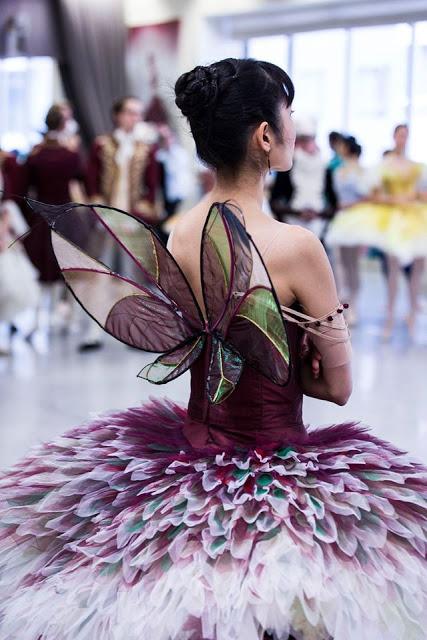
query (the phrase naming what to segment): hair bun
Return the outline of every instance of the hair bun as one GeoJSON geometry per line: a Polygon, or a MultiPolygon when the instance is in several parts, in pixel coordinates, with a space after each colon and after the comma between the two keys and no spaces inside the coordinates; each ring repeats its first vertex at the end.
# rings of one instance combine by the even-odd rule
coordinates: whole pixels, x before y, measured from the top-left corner
{"type": "Polygon", "coordinates": [[[197,66],[192,71],[185,73],[178,78],[175,86],[176,104],[184,116],[191,120],[197,119],[205,112],[212,109],[216,102],[218,94],[218,80],[216,68],[201,66],[197,66]]]}
{"type": "MultiPolygon", "coordinates": [[[[294,92],[292,81],[284,71],[272,63],[246,59],[227,58],[206,66],[198,66],[178,78],[175,85],[175,103],[187,120],[194,139],[198,156],[204,164],[218,171],[237,174],[249,152],[248,143],[254,129],[262,122],[266,121],[278,139],[284,142],[282,120],[280,110],[285,103],[289,108],[293,100],[294,92]]],[[[254,153],[254,160],[258,163],[258,155],[254,153]]],[[[265,160],[263,154],[261,162],[265,160]]]]}
{"type": "Polygon", "coordinates": [[[346,144],[349,151],[352,155],[355,155],[360,156],[362,152],[362,148],[360,144],[358,142],[355,136],[351,135],[348,135],[344,137],[344,141],[346,144]]]}

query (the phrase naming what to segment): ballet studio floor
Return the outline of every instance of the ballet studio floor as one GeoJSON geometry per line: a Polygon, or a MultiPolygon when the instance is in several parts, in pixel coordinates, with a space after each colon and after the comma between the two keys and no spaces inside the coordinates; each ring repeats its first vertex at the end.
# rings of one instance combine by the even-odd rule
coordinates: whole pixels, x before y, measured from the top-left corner
{"type": "MultiPolygon", "coordinates": [[[[83,354],[77,353],[78,335],[72,334],[67,336],[52,335],[40,354],[17,337],[13,342],[13,356],[0,358],[0,468],[8,467],[26,453],[30,447],[42,441],[53,439],[67,429],[100,412],[139,405],[151,397],[166,396],[185,405],[189,391],[188,374],[161,388],[136,378],[137,373],[151,357],[107,339],[103,350],[83,354]]],[[[390,440],[427,463],[427,301],[424,297],[415,339],[409,339],[403,321],[406,299],[402,286],[395,334],[389,342],[383,342],[381,335],[382,317],[385,301],[384,282],[378,270],[371,267],[364,274],[360,305],[362,319],[352,331],[354,355],[354,392],[347,406],[340,407],[321,401],[306,399],[304,407],[305,421],[313,426],[353,420],[371,425],[376,435],[390,440]]]]}

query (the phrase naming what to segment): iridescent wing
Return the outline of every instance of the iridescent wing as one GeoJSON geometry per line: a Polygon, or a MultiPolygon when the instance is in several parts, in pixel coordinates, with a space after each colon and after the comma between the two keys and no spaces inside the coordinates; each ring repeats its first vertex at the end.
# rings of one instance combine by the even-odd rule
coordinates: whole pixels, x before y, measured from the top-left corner
{"type": "Polygon", "coordinates": [[[205,338],[203,316],[187,280],[173,257],[148,225],[129,214],[108,207],[72,204],[52,206],[29,200],[30,206],[46,220],[51,228],[53,249],[66,283],[82,307],[106,332],[127,345],[146,351],[162,353],[156,361],[141,371],[139,375],[152,382],[159,384],[169,381],[186,371],[202,351],[205,338]]]}
{"type": "Polygon", "coordinates": [[[288,382],[290,370],[290,356],[285,322],[280,311],[280,306],[269,275],[259,251],[237,216],[227,203],[216,203],[211,208],[203,230],[201,256],[201,275],[204,300],[210,329],[216,339],[212,341],[211,371],[208,377],[208,393],[213,402],[221,401],[231,393],[241,374],[244,364],[249,364],[277,384],[284,385],[288,382]]]}
{"type": "Polygon", "coordinates": [[[233,213],[223,203],[216,203],[211,206],[202,232],[201,253],[200,261],[201,267],[201,277],[203,296],[209,326],[212,331],[223,332],[238,303],[234,295],[235,291],[246,292],[250,284],[252,261],[248,237],[244,228],[233,213]],[[226,219],[224,214],[227,210],[228,214],[226,219]]]}
{"type": "Polygon", "coordinates": [[[181,346],[161,355],[153,362],[145,366],[137,376],[147,380],[155,384],[164,384],[176,378],[187,370],[191,365],[202,353],[205,342],[205,336],[201,335],[191,339],[188,342],[181,346]]]}
{"type": "Polygon", "coordinates": [[[244,295],[231,320],[226,333],[226,339],[239,353],[243,354],[246,362],[277,384],[283,386],[288,382],[290,371],[290,354],[287,337],[286,328],[274,290],[261,284],[252,288],[244,295]]]}
{"type": "Polygon", "coordinates": [[[210,346],[207,392],[211,403],[221,403],[236,387],[246,362],[278,384],[287,384],[290,364],[286,329],[275,292],[260,254],[243,226],[227,204],[216,204],[211,207],[202,233],[201,254],[201,281],[208,322],[206,328],[201,310],[185,277],[175,260],[151,229],[142,221],[124,212],[100,205],[89,206],[73,204],[55,206],[29,201],[30,206],[46,220],[51,228],[54,251],[67,284],[81,305],[104,330],[124,343],[143,350],[162,354],[140,372],[139,376],[157,384],[168,382],[186,371],[204,350],[208,333],[210,346]]]}
{"type": "Polygon", "coordinates": [[[240,355],[229,345],[222,340],[214,336],[211,342],[211,350],[208,374],[206,379],[208,397],[211,403],[218,404],[224,401],[235,389],[239,381],[243,369],[244,361],[240,355]]]}

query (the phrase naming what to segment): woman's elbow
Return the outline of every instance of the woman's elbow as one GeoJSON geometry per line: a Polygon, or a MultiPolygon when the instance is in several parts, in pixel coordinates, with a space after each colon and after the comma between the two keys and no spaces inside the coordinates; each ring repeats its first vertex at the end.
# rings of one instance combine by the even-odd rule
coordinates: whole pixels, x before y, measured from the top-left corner
{"type": "Polygon", "coordinates": [[[345,406],[347,403],[351,395],[351,393],[346,394],[342,393],[337,395],[333,398],[332,402],[339,406],[345,406]]]}
{"type": "Polygon", "coordinates": [[[340,406],[345,406],[351,396],[352,392],[352,384],[351,380],[347,380],[349,381],[344,381],[340,384],[335,386],[330,390],[331,396],[331,401],[336,404],[340,406]]]}

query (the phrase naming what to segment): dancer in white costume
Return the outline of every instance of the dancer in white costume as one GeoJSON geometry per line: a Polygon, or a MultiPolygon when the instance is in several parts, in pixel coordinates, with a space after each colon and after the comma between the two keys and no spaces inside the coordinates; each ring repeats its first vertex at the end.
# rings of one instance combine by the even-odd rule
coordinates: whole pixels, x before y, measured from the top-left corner
{"type": "Polygon", "coordinates": [[[36,325],[36,310],[40,296],[40,288],[38,282],[38,273],[31,263],[23,247],[20,242],[16,242],[10,247],[13,242],[28,230],[28,226],[15,202],[8,200],[0,202],[0,354],[7,355],[9,351],[10,327],[20,328],[25,337],[29,337],[36,325]]]}
{"type": "MultiPolygon", "coordinates": [[[[369,187],[367,171],[360,165],[361,147],[353,136],[343,136],[337,144],[337,149],[342,160],[340,165],[333,173],[334,190],[337,196],[339,211],[336,215],[339,224],[340,217],[346,216],[353,207],[366,199],[369,192],[369,187]]],[[[339,271],[341,276],[338,280],[339,284],[339,290],[341,298],[349,302],[347,317],[349,324],[355,324],[357,320],[357,301],[360,285],[359,261],[360,247],[357,242],[351,235],[343,241],[341,236],[335,237],[334,230],[336,226],[332,223],[326,235],[325,242],[328,247],[337,247],[339,271]]]]}
{"type": "Polygon", "coordinates": [[[326,222],[323,216],[325,205],[324,191],[325,185],[326,165],[316,141],[316,127],[314,121],[307,117],[296,121],[296,140],[293,167],[290,174],[293,190],[289,207],[292,212],[286,219],[289,224],[297,224],[313,232],[317,237],[321,237],[325,228],[326,222]]]}

